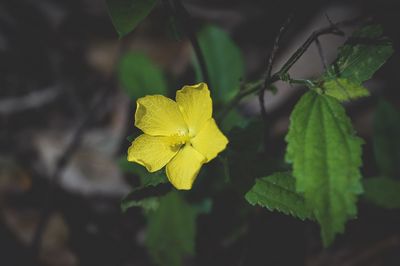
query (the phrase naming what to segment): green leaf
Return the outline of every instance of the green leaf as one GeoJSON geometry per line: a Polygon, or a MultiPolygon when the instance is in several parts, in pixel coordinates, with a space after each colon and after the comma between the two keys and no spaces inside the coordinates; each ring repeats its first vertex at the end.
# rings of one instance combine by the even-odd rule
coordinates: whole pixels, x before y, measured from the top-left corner
{"type": "Polygon", "coordinates": [[[400,208],[400,181],[385,177],[378,177],[372,178],[365,179],[363,183],[364,185],[365,192],[363,196],[367,200],[375,204],[380,207],[391,209],[400,208]]]}
{"type": "Polygon", "coordinates": [[[120,205],[123,212],[126,212],[129,208],[134,207],[142,207],[146,211],[153,210],[157,209],[159,197],[164,195],[170,191],[172,187],[167,183],[161,182],[157,184],[154,183],[140,186],[135,188],[126,196],[122,200],[120,205]]]}
{"type": "Polygon", "coordinates": [[[127,161],[126,157],[121,157],[118,162],[121,169],[125,172],[134,174],[140,177],[141,182],[140,186],[136,187],[127,195],[122,199],[121,204],[121,208],[123,212],[126,212],[129,208],[134,207],[142,207],[145,211],[149,211],[157,209],[158,205],[158,197],[165,194],[170,190],[170,186],[166,184],[168,180],[165,174],[162,170],[152,173],[148,172],[143,166],[127,161]]]}
{"type": "Polygon", "coordinates": [[[278,172],[266,177],[264,177],[257,179],[255,185],[247,193],[245,197],[248,202],[253,205],[259,205],[267,208],[272,211],[276,210],[289,215],[299,218],[303,220],[307,218],[313,220],[313,216],[312,212],[306,204],[304,197],[295,191],[295,180],[291,174],[287,172],[280,173],[278,172]]]}
{"type": "Polygon", "coordinates": [[[347,79],[341,78],[337,78],[339,79],[333,79],[325,81],[323,85],[326,94],[335,98],[341,101],[345,101],[350,99],[354,99],[370,95],[369,91],[361,85],[356,83],[354,83],[347,79]]]}
{"type": "Polygon", "coordinates": [[[182,198],[178,192],[173,191],[160,199],[159,206],[157,211],[148,213],[148,225],[146,239],[146,245],[155,263],[165,266],[181,266],[183,257],[194,255],[195,245],[195,239],[197,211],[193,208],[182,198]]]}
{"type": "Polygon", "coordinates": [[[392,105],[385,101],[381,100],[378,105],[374,121],[374,134],[373,139],[375,158],[382,175],[393,178],[400,178],[400,111],[396,110],[392,105]]]}
{"type": "Polygon", "coordinates": [[[369,95],[366,89],[361,86],[363,82],[371,78],[374,73],[381,67],[392,54],[393,50],[391,41],[384,37],[382,29],[380,25],[368,25],[354,32],[347,42],[340,48],[338,56],[334,63],[330,66],[325,74],[320,78],[325,81],[322,86],[328,91],[327,94],[332,96],[340,100],[347,100],[369,95]]]}
{"type": "Polygon", "coordinates": [[[363,196],[367,200],[375,204],[380,207],[391,209],[400,208],[400,181],[389,178],[383,177],[379,177],[377,178],[371,178],[365,179],[363,183],[364,185],[365,192],[363,196]]]}
{"type": "Polygon", "coordinates": [[[108,11],[114,26],[121,38],[133,30],[150,12],[153,8],[157,2],[157,0],[106,0],[108,11]]]}
{"type": "Polygon", "coordinates": [[[154,211],[159,207],[159,198],[157,197],[149,197],[139,200],[130,200],[122,201],[121,204],[121,208],[123,212],[126,212],[129,208],[136,207],[141,207],[145,212],[154,211]]]}
{"type": "Polygon", "coordinates": [[[137,52],[129,52],[124,55],[119,62],[118,71],[118,77],[123,89],[133,100],[150,94],[167,94],[167,83],[162,70],[153,63],[147,55],[137,52]]]}
{"type": "Polygon", "coordinates": [[[293,164],[293,174],[296,179],[296,189],[298,193],[303,193],[307,204],[313,211],[316,219],[321,226],[321,232],[324,245],[328,245],[333,241],[336,234],[344,232],[344,225],[347,220],[355,216],[357,211],[356,206],[357,195],[363,191],[360,181],[361,175],[359,169],[361,165],[361,146],[363,142],[360,138],[356,137],[349,118],[345,115],[345,110],[337,100],[327,95],[321,95],[313,91],[308,91],[297,103],[291,115],[289,131],[286,137],[287,144],[286,160],[293,164]]]}
{"type": "Polygon", "coordinates": [[[221,122],[220,126],[224,132],[228,132],[234,128],[235,127],[245,127],[248,123],[248,119],[245,117],[244,117],[242,113],[235,109],[232,109],[224,118],[221,122]]]}
{"type": "MultiPolygon", "coordinates": [[[[219,28],[212,26],[207,26],[199,33],[198,38],[199,44],[204,56],[205,61],[207,68],[210,81],[210,89],[215,99],[220,102],[226,103],[233,97],[240,87],[240,80],[243,76],[244,72],[244,64],[241,52],[239,49],[227,33],[219,28]]],[[[199,81],[204,81],[199,67],[195,60],[194,65],[198,82],[199,81]]]]}

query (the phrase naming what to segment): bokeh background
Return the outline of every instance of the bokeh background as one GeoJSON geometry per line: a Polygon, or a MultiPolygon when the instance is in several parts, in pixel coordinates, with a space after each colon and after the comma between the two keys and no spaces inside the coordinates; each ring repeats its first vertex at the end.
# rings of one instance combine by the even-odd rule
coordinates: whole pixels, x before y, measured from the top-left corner
{"type": "MultiPolygon", "coordinates": [[[[171,29],[169,16],[160,3],[152,12],[131,34],[119,40],[103,0],[0,0],[0,265],[153,265],[144,244],[146,221],[141,208],[132,208],[122,214],[119,201],[139,182],[136,176],[121,169],[121,162],[130,143],[125,138],[133,133],[134,101],[122,81],[121,66],[128,53],[150,60],[165,73],[166,81],[171,92],[195,81],[191,43],[183,36],[177,38],[171,29]]],[[[186,259],[186,265],[400,265],[400,214],[398,210],[385,210],[360,202],[358,219],[347,223],[346,234],[338,237],[334,245],[328,249],[321,248],[317,226],[312,223],[299,221],[291,217],[261,209],[243,225],[241,209],[245,201],[227,190],[213,197],[213,209],[210,214],[200,215],[197,221],[196,256],[186,259]]],[[[183,3],[193,18],[196,30],[201,30],[206,25],[215,25],[227,32],[241,50],[245,64],[245,81],[257,80],[262,75],[277,32],[290,13],[294,16],[281,43],[276,62],[277,68],[315,30],[341,20],[365,16],[382,25],[386,35],[393,40],[395,53],[367,85],[373,95],[346,105],[358,134],[365,139],[363,176],[376,176],[378,172],[374,158],[372,141],[375,110],[379,101],[385,99],[398,109],[400,105],[399,93],[400,75],[399,45],[400,41],[398,5],[395,1],[294,1],[184,0],[183,3]]],[[[266,94],[266,106],[271,118],[270,155],[277,158],[282,156],[285,147],[284,136],[287,130],[289,113],[304,89],[277,83],[278,94],[266,94]]],[[[316,47],[312,46],[291,71],[292,75],[298,77],[313,77],[323,72],[323,66],[316,47]]],[[[320,38],[327,61],[332,61],[343,38],[328,36],[320,38]]],[[[240,106],[241,112],[250,119],[259,115],[258,99],[248,98],[240,106]]],[[[151,75],[143,78],[152,79],[151,75]]]]}

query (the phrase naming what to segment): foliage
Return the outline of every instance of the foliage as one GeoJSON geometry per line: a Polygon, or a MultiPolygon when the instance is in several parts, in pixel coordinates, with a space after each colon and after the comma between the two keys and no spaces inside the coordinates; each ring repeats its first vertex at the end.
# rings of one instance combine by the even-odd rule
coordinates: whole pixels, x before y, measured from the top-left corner
{"type": "Polygon", "coordinates": [[[377,177],[369,178],[364,180],[364,186],[365,190],[364,199],[382,208],[391,209],[400,208],[400,183],[399,179],[400,175],[400,142],[399,138],[400,134],[400,112],[395,109],[392,105],[382,99],[378,105],[375,117],[374,126],[374,139],[373,139],[375,158],[380,171],[381,177],[377,177]]]}
{"type": "Polygon", "coordinates": [[[369,178],[364,180],[364,185],[365,191],[364,198],[380,207],[391,209],[400,208],[400,181],[385,177],[377,177],[375,178],[369,178]]]}
{"type": "Polygon", "coordinates": [[[400,112],[387,102],[381,100],[378,105],[374,121],[374,137],[373,139],[375,158],[382,175],[394,178],[400,178],[400,112]]]}
{"type": "Polygon", "coordinates": [[[120,37],[123,37],[133,30],[150,12],[153,8],[157,2],[157,0],[106,0],[107,5],[109,13],[111,17],[113,24],[117,31],[120,37]]]}
{"type": "Polygon", "coordinates": [[[122,87],[129,96],[133,99],[139,98],[149,94],[167,94],[167,82],[161,69],[152,62],[149,57],[142,53],[136,52],[129,52],[124,55],[119,62],[118,71],[119,79],[122,87]]]}
{"type": "Polygon", "coordinates": [[[259,205],[267,208],[271,211],[276,210],[289,215],[302,219],[312,219],[313,215],[311,210],[305,203],[304,197],[295,191],[295,180],[291,174],[287,172],[278,172],[268,176],[257,179],[255,185],[247,193],[245,197],[248,202],[253,205],[259,205]]]}
{"type": "Polygon", "coordinates": [[[323,86],[327,94],[342,101],[370,95],[368,90],[361,86],[363,82],[371,78],[374,73],[379,69],[392,54],[393,50],[391,42],[383,36],[383,31],[381,25],[369,25],[357,30],[339,50],[338,56],[334,63],[329,67],[326,73],[322,76],[323,86]]]}
{"type": "MultiPolygon", "coordinates": [[[[212,26],[206,26],[198,35],[199,44],[202,50],[210,79],[210,87],[214,94],[213,96],[220,102],[228,102],[237,92],[240,86],[240,80],[244,74],[244,63],[240,50],[226,32],[219,28],[212,26]]],[[[199,67],[197,63],[194,64],[198,81],[204,81],[199,67]]]]}
{"type": "MultiPolygon", "coordinates": [[[[377,163],[384,178],[368,178],[361,181],[362,151],[363,140],[356,135],[350,119],[340,101],[347,101],[371,95],[362,84],[371,78],[393,53],[391,41],[384,36],[380,25],[368,25],[355,31],[339,50],[336,60],[329,66],[323,75],[307,82],[309,89],[296,104],[290,116],[290,125],[285,139],[287,143],[285,158],[288,165],[270,155],[265,140],[270,132],[261,119],[247,119],[236,107],[242,98],[252,93],[258,93],[264,81],[264,76],[258,81],[240,85],[245,73],[241,51],[226,32],[214,26],[205,26],[197,35],[208,73],[212,97],[216,100],[215,109],[227,108],[226,116],[220,122],[222,129],[228,133],[230,143],[226,152],[219,157],[225,171],[210,166],[205,173],[222,178],[211,182],[222,184],[219,188],[235,191],[236,195],[243,195],[249,204],[264,207],[271,211],[278,211],[302,220],[308,219],[320,224],[323,243],[326,247],[333,242],[337,233],[344,233],[346,221],[356,217],[358,196],[363,193],[362,183],[365,187],[365,199],[385,208],[399,208],[399,183],[389,177],[399,176],[400,154],[400,117],[399,112],[386,103],[379,103],[375,124],[374,144],[377,163]]],[[[146,212],[148,223],[146,245],[155,262],[161,265],[181,265],[184,257],[194,255],[195,247],[196,219],[200,209],[186,199],[194,194],[184,194],[172,191],[163,172],[147,173],[143,167],[131,164],[124,160],[121,168],[140,177],[141,185],[135,188],[121,203],[123,210],[133,207],[142,207],[146,212]]],[[[166,94],[167,86],[162,71],[142,54],[130,53],[123,57],[119,66],[119,78],[122,85],[133,99],[149,94],[166,94]]],[[[150,1],[134,24],[125,23],[120,31],[124,34],[132,29],[151,9],[155,1],[150,1]]],[[[289,74],[278,71],[269,85],[276,81],[291,82],[289,74]]],[[[213,185],[210,191],[193,192],[196,197],[206,200],[211,193],[218,193],[213,185]]],[[[204,81],[198,62],[193,60],[197,81],[204,81]]],[[[210,211],[211,205],[206,203],[205,208],[210,211]]]]}
{"type": "Polygon", "coordinates": [[[159,208],[154,212],[150,212],[148,215],[148,226],[146,236],[146,244],[153,259],[158,265],[173,266],[177,266],[182,265],[182,258],[190,255],[194,255],[195,246],[196,224],[196,219],[198,212],[191,205],[187,203],[177,191],[172,191],[160,199],[159,208]]]}
{"type": "Polygon", "coordinates": [[[335,79],[329,79],[325,81],[324,80],[323,88],[325,93],[341,101],[349,100],[350,99],[354,99],[370,95],[369,91],[361,85],[353,82],[351,80],[343,78],[339,78],[335,79]]]}
{"type": "Polygon", "coordinates": [[[345,113],[344,109],[337,100],[329,96],[319,94],[313,91],[308,91],[296,105],[290,117],[290,127],[286,139],[288,143],[286,157],[287,161],[293,164],[293,174],[296,178],[296,190],[304,194],[306,204],[314,211],[315,217],[321,226],[321,231],[324,244],[328,245],[333,241],[335,234],[343,232],[345,221],[356,216],[356,196],[362,192],[362,187],[360,182],[361,150],[362,140],[355,136],[351,123],[345,113]]]}

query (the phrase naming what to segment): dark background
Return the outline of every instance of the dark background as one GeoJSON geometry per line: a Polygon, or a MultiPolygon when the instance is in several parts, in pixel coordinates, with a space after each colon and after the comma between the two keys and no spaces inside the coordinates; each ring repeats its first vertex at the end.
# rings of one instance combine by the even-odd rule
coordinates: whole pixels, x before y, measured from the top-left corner
{"type": "MultiPolygon", "coordinates": [[[[121,90],[116,77],[116,65],[122,53],[132,50],[144,51],[166,71],[171,84],[177,87],[193,81],[193,72],[190,66],[190,43],[185,39],[176,41],[168,30],[168,17],[160,4],[133,33],[119,40],[102,0],[0,0],[0,265],[153,265],[143,244],[145,220],[140,209],[131,209],[123,215],[119,207],[120,200],[138,180],[119,171],[117,161],[126,151],[129,144],[125,139],[133,130],[134,105],[121,90]],[[101,97],[105,99],[86,124],[78,148],[65,168],[62,182],[50,182],[57,157],[63,153],[73,134],[101,97]],[[30,244],[39,224],[44,224],[40,245],[30,244]],[[77,177],[73,178],[76,169],[83,169],[77,177]]],[[[199,216],[195,257],[187,260],[188,265],[400,265],[400,212],[395,210],[383,210],[360,201],[359,218],[347,224],[345,235],[339,236],[332,247],[323,250],[319,238],[318,227],[312,223],[302,222],[290,217],[260,209],[248,221],[248,228],[241,235],[239,211],[244,202],[232,193],[223,191],[214,197],[214,208],[210,215],[199,216]]],[[[282,42],[277,62],[281,62],[308,37],[311,31],[330,24],[325,15],[335,22],[358,16],[367,16],[383,26],[386,35],[393,40],[395,53],[369,83],[372,90],[372,96],[347,105],[348,111],[359,134],[365,139],[363,175],[369,177],[378,175],[372,152],[372,119],[378,99],[383,97],[399,108],[400,62],[399,58],[400,26],[399,8],[395,1],[289,1],[189,0],[183,2],[193,17],[198,30],[205,24],[215,24],[226,30],[242,50],[245,59],[248,79],[257,79],[266,67],[266,59],[278,30],[288,14],[293,13],[292,22],[282,42]]],[[[302,90],[290,90],[286,96],[270,108],[273,128],[271,154],[278,156],[283,152],[288,115],[302,90]]],[[[305,57],[297,69],[312,69],[306,75],[318,73],[322,68],[321,62],[305,57]]],[[[257,115],[257,102],[250,102],[243,107],[247,115],[257,115]]],[[[337,45],[328,41],[322,42],[328,55],[336,51],[337,45]]]]}

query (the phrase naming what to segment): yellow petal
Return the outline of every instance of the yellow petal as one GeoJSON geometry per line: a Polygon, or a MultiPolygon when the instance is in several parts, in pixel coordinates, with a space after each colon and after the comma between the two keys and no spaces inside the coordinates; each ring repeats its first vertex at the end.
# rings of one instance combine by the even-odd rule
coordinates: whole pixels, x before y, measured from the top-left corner
{"type": "Polygon", "coordinates": [[[128,161],[135,162],[140,164],[146,167],[149,172],[154,172],[161,169],[163,167],[173,158],[180,148],[172,145],[173,141],[171,137],[157,136],[151,136],[143,134],[134,140],[128,150],[128,161]]]}
{"type": "Polygon", "coordinates": [[[189,128],[189,132],[190,136],[194,136],[200,131],[203,126],[212,116],[212,102],[207,84],[203,83],[198,83],[200,84],[189,86],[185,86],[180,90],[177,91],[176,96],[176,102],[177,102],[185,120],[189,128]]]}
{"type": "Polygon", "coordinates": [[[228,140],[222,132],[221,132],[216,124],[215,120],[211,118],[207,121],[205,125],[199,133],[195,137],[191,139],[191,143],[196,150],[206,157],[207,162],[211,160],[216,157],[218,153],[225,149],[228,142],[228,140]]]}
{"type": "Polygon", "coordinates": [[[193,183],[198,174],[201,167],[205,160],[204,156],[202,155],[189,145],[185,145],[170,162],[166,165],[166,173],[168,178],[171,183],[175,188],[183,190],[187,190],[191,189],[193,183]]]}
{"type": "Polygon", "coordinates": [[[172,100],[161,95],[153,95],[151,96],[146,96],[137,100],[137,107],[135,115],[135,126],[142,130],[146,134],[154,136],[168,136],[178,134],[183,135],[188,131],[187,126],[177,104],[172,100]]]}

